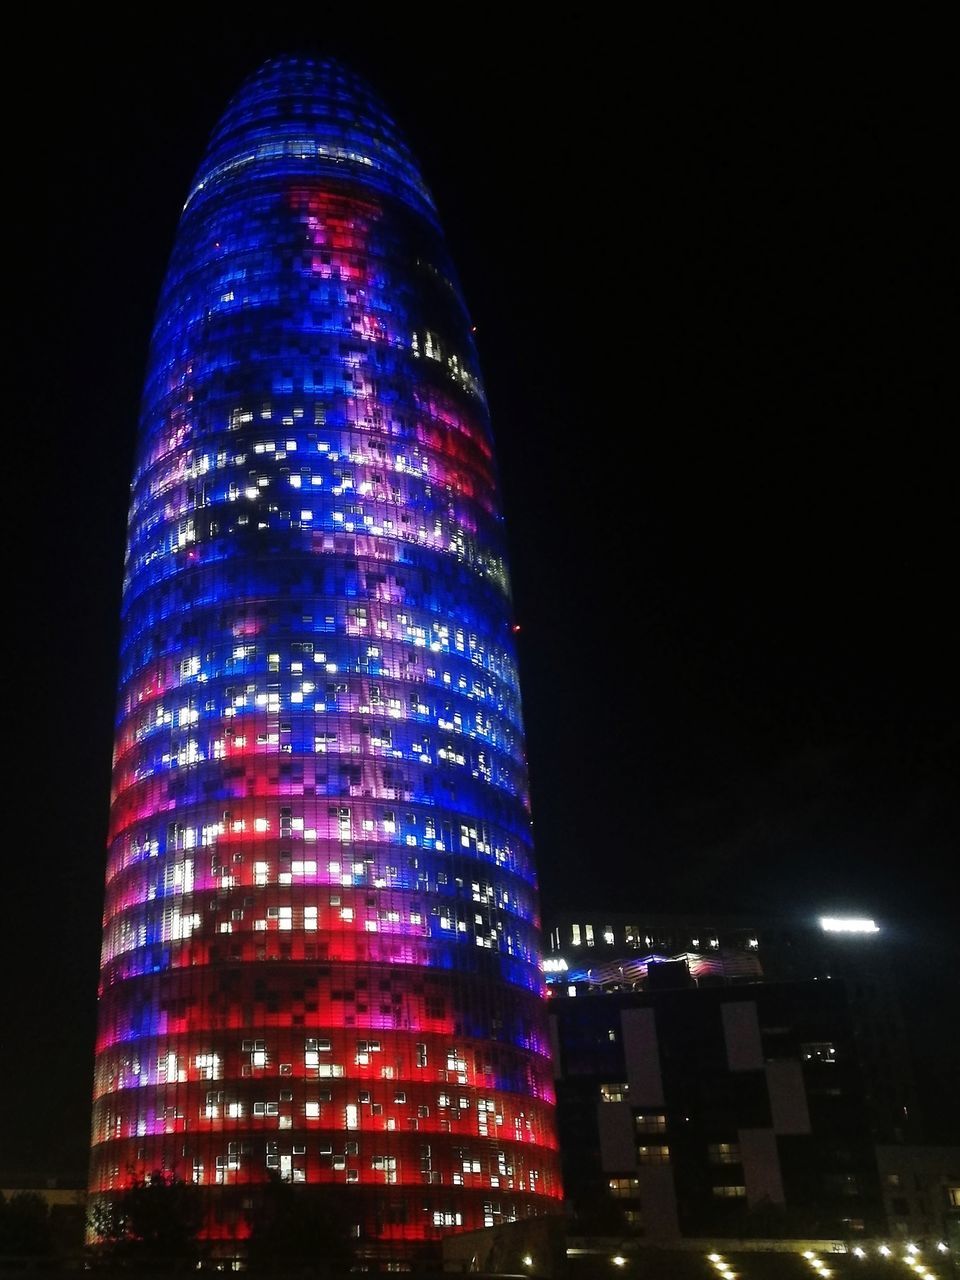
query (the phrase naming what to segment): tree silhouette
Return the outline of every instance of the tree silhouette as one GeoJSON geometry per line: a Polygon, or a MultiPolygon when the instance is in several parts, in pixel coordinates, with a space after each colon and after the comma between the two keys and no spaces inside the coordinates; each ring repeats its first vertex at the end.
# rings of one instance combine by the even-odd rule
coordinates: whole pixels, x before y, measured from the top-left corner
{"type": "Polygon", "coordinates": [[[48,1207],[42,1196],[31,1192],[20,1192],[12,1195],[7,1199],[0,1193],[0,1256],[36,1256],[48,1253],[51,1248],[51,1231],[48,1207]]]}
{"type": "Polygon", "coordinates": [[[248,1216],[251,1233],[248,1242],[248,1264],[251,1270],[270,1272],[308,1268],[315,1276],[336,1275],[346,1270],[354,1255],[354,1248],[349,1234],[351,1217],[349,1206],[338,1187],[299,1187],[284,1179],[275,1171],[270,1171],[269,1181],[258,1189],[258,1194],[248,1216]]]}
{"type": "Polygon", "coordinates": [[[90,1225],[98,1240],[101,1252],[120,1260],[168,1262],[194,1260],[199,1254],[198,1233],[202,1220],[199,1189],[171,1173],[157,1170],[145,1176],[132,1175],[128,1185],[115,1199],[95,1201],[90,1212],[90,1225]]]}

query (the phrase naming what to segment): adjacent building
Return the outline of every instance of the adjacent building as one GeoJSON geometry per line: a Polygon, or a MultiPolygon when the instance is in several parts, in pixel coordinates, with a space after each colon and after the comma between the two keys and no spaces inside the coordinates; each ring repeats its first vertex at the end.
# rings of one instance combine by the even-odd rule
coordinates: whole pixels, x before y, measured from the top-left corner
{"type": "Polygon", "coordinates": [[[303,1186],[348,1188],[349,1228],[371,1255],[400,1258],[452,1233],[554,1212],[561,1198],[520,697],[494,451],[472,328],[432,201],[402,136],[368,86],[336,62],[287,56],[267,63],[240,89],[215,130],[184,207],[152,337],[131,491],[105,903],[90,1193],[101,1200],[156,1169],[192,1182],[205,1192],[205,1236],[230,1252],[256,1222],[257,1192],[272,1176],[303,1186]]]}
{"type": "Polygon", "coordinates": [[[867,920],[634,915],[582,913],[551,918],[545,963],[551,994],[551,1024],[558,1075],[558,1112],[571,1236],[628,1239],[663,1248],[695,1240],[775,1238],[858,1242],[919,1236],[938,1242],[950,1236],[958,1149],[922,1145],[937,1137],[923,1132],[895,946],[879,927],[867,920]]]}

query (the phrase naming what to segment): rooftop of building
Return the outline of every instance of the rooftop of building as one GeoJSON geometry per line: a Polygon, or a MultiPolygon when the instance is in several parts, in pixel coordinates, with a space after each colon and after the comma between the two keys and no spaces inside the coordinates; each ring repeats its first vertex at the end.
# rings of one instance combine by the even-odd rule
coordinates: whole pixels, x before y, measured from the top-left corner
{"type": "Polygon", "coordinates": [[[357,181],[375,191],[395,197],[432,222],[436,221],[434,204],[408,146],[388,110],[367,82],[344,64],[331,58],[292,53],[268,59],[241,85],[216,126],[185,203],[184,214],[235,180],[274,174],[280,167],[286,176],[327,177],[357,181]]]}

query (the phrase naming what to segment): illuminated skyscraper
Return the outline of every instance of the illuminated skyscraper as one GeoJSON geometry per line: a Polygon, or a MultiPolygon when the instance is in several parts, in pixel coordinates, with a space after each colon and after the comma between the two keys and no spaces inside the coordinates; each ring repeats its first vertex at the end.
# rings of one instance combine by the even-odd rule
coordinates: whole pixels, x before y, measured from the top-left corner
{"type": "Polygon", "coordinates": [[[208,1238],[243,1238],[257,1194],[272,1170],[295,1184],[355,1184],[350,1201],[361,1240],[410,1243],[554,1210],[560,1196],[525,759],[502,521],[488,418],[470,324],[432,202],[402,138],[366,85],[335,62],[289,57],[269,62],[242,87],[217,127],[187,200],[158,308],[146,379],[130,506],[106,891],[91,1174],[93,1194],[121,1190],[131,1175],[163,1168],[205,1189],[208,1238]]]}

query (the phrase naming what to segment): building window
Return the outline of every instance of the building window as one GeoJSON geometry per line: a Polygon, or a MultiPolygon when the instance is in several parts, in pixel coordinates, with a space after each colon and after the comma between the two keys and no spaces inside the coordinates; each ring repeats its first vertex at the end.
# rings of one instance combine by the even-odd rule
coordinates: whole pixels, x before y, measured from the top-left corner
{"type": "Polygon", "coordinates": [[[639,1199],[639,1179],[631,1177],[617,1177],[609,1179],[608,1185],[612,1197],[624,1199],[639,1199]]]}
{"type": "Polygon", "coordinates": [[[600,1084],[600,1100],[603,1102],[624,1102],[629,1089],[628,1083],[619,1083],[600,1084]]]}
{"type": "Polygon", "coordinates": [[[640,1145],[637,1149],[637,1159],[639,1164],[668,1164],[670,1160],[670,1150],[668,1145],[654,1144],[656,1145],[640,1145]]]}
{"type": "Polygon", "coordinates": [[[714,1198],[723,1199],[740,1199],[746,1197],[746,1190],[745,1185],[723,1185],[712,1187],[712,1194],[714,1198]]]}
{"type": "Polygon", "coordinates": [[[635,1114],[635,1127],[637,1133],[652,1134],[662,1133],[666,1131],[666,1118],[664,1114],[639,1113],[635,1114]]]}
{"type": "Polygon", "coordinates": [[[832,1064],[836,1063],[836,1048],[832,1042],[808,1042],[800,1045],[801,1060],[806,1062],[832,1064]]]}
{"type": "Polygon", "coordinates": [[[735,1143],[714,1143],[707,1146],[709,1164],[720,1165],[737,1164],[741,1163],[741,1154],[739,1144],[735,1143]]]}

